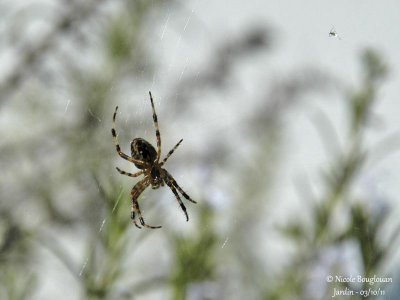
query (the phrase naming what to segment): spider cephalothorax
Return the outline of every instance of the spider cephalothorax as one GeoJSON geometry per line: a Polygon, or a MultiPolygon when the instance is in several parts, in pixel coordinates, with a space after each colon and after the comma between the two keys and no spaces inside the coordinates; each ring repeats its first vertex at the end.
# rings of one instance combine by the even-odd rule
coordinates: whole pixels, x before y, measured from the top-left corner
{"type": "Polygon", "coordinates": [[[117,135],[115,128],[115,122],[118,106],[116,108],[113,117],[113,126],[111,131],[116,149],[118,153],[122,158],[131,162],[141,171],[134,173],[129,173],[121,170],[117,167],[117,171],[121,174],[133,177],[144,175],[144,178],[137,183],[132,189],[131,192],[132,208],[131,217],[135,225],[139,228],[141,228],[136,221],[136,213],[138,214],[141,225],[148,228],[161,228],[161,226],[150,226],[145,223],[140,210],[137,199],[144,190],[150,185],[154,190],[165,184],[171,189],[185,214],[187,222],[189,219],[186,209],[177,191],[186,199],[194,203],[197,203],[189,197],[182,189],[169,172],[162,167],[167,160],[179,145],[182,141],[182,139],[170,150],[162,162],[159,162],[161,153],[161,138],[158,123],[151,92],[149,92],[153,113],[153,119],[156,131],[157,145],[157,150],[147,141],[141,138],[136,138],[131,141],[131,157],[122,152],[119,145],[117,135]]]}

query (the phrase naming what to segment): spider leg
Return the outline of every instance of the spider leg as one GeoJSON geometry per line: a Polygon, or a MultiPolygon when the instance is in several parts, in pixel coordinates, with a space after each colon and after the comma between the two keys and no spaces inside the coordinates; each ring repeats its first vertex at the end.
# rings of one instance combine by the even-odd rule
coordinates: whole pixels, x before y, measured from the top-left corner
{"type": "Polygon", "coordinates": [[[144,165],[146,164],[139,160],[137,160],[129,156],[122,152],[119,144],[117,135],[115,127],[115,121],[118,108],[118,106],[117,105],[114,113],[113,116],[113,123],[111,131],[113,137],[113,141],[116,147],[116,151],[117,151],[120,157],[131,162],[140,166],[146,166],[144,165]]]}
{"type": "Polygon", "coordinates": [[[183,140],[182,138],[168,153],[164,159],[160,164],[161,167],[168,159],[173,153],[176,149],[181,143],[183,140]]]}
{"type": "Polygon", "coordinates": [[[141,229],[142,227],[139,226],[136,221],[135,210],[134,212],[133,207],[132,205],[131,218],[134,224],[137,228],[141,229]]]}
{"type": "Polygon", "coordinates": [[[149,90],[150,99],[152,107],[153,114],[153,118],[154,124],[156,130],[157,146],[157,156],[156,161],[158,162],[160,158],[161,152],[161,139],[158,122],[156,113],[155,109],[151,92],[149,90]]]}
{"type": "Polygon", "coordinates": [[[150,182],[146,176],[145,178],[140,181],[132,188],[131,192],[132,208],[131,217],[136,227],[140,228],[140,227],[136,222],[135,217],[136,213],[138,214],[139,218],[139,220],[142,226],[153,229],[161,228],[163,226],[155,226],[147,225],[144,220],[141,213],[138,202],[137,200],[141,193],[149,186],[150,182]]]}
{"type": "Polygon", "coordinates": [[[197,202],[191,199],[189,195],[184,192],[183,190],[177,183],[170,173],[164,169],[163,169],[165,173],[168,178],[168,180],[172,182],[173,186],[188,200],[191,202],[196,203],[198,203],[197,202]]]}
{"type": "Polygon", "coordinates": [[[172,191],[174,194],[177,200],[181,207],[181,208],[185,214],[187,222],[188,220],[189,222],[189,217],[186,208],[181,199],[179,196],[179,195],[175,188],[169,180],[168,178],[165,182],[172,191]]]}
{"type": "Polygon", "coordinates": [[[122,170],[117,167],[116,168],[117,170],[120,174],[132,177],[136,177],[142,175],[144,172],[144,170],[138,171],[140,172],[132,173],[126,172],[122,170]]]}

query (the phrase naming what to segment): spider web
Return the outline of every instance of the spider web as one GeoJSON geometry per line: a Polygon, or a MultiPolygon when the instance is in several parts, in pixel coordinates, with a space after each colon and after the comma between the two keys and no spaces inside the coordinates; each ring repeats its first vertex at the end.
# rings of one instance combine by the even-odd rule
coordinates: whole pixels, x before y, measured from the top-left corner
{"type": "MultiPolygon", "coordinates": [[[[177,68],[173,68],[177,57],[173,54],[182,52],[182,36],[186,31],[190,23],[198,1],[195,1],[186,19],[184,24],[177,33],[178,37],[171,53],[167,69],[165,71],[155,70],[148,88],[139,89],[144,92],[138,98],[137,95],[126,97],[123,102],[130,102],[134,99],[135,104],[121,103],[120,106],[126,109],[120,109],[118,116],[120,123],[118,127],[119,137],[121,147],[133,138],[131,135],[133,131],[128,126],[132,119],[139,120],[140,130],[135,129],[134,135],[142,135],[138,132],[143,131],[143,136],[154,144],[153,140],[155,140],[153,124],[151,120],[151,114],[149,101],[142,96],[147,95],[148,91],[152,91],[155,104],[160,124],[161,136],[163,144],[162,153],[166,154],[166,145],[171,144],[168,140],[169,136],[164,133],[167,127],[162,125],[167,123],[167,116],[160,113],[165,111],[165,105],[159,91],[159,77],[179,72],[178,82],[180,82],[189,63],[189,58],[186,58],[183,66],[178,66],[182,70],[177,72],[177,68]],[[129,109],[133,106],[140,109],[129,109]]],[[[172,13],[170,7],[166,13],[156,45],[163,41],[168,31],[170,25],[172,13]]],[[[155,210],[159,213],[163,214],[160,202],[166,202],[166,197],[163,196],[161,201],[152,201],[153,203],[146,208],[146,215],[152,216],[151,212],[155,210]]],[[[128,212],[130,207],[125,200],[127,197],[125,189],[121,189],[115,204],[112,210],[113,214],[118,205],[125,205],[128,212]]],[[[110,119],[106,117],[95,115],[88,106],[88,113],[101,124],[102,119],[110,119]]],[[[84,261],[78,275],[82,277],[89,260],[89,256],[84,261]]],[[[98,233],[101,234],[104,227],[107,222],[107,215],[100,223],[98,233]]],[[[147,196],[146,191],[139,197],[141,202],[146,203],[147,196]]],[[[149,61],[153,53],[146,53],[144,61],[149,61]]],[[[68,98],[65,108],[65,113],[67,113],[71,102],[68,98]]],[[[102,124],[105,130],[109,131],[111,124],[102,124]]],[[[172,194],[167,193],[167,197],[171,198],[172,194]]],[[[112,86],[109,91],[111,93],[114,87],[112,86]]],[[[153,200],[157,197],[152,195],[153,200]]],[[[180,207],[174,207],[176,210],[180,207]]],[[[228,242],[226,240],[223,246],[228,242]]],[[[147,191],[153,193],[155,191],[147,191]]]]}

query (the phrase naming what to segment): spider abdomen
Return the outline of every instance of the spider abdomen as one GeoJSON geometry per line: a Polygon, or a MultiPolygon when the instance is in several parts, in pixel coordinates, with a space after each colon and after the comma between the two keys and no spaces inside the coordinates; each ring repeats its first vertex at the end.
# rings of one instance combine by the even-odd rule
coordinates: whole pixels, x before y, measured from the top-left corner
{"type": "MultiPolygon", "coordinates": [[[[133,158],[147,163],[151,165],[153,164],[157,157],[157,153],[155,149],[150,143],[145,140],[141,138],[135,138],[131,143],[131,154],[133,158]]],[[[140,169],[144,169],[146,167],[135,164],[136,167],[140,169]]]]}

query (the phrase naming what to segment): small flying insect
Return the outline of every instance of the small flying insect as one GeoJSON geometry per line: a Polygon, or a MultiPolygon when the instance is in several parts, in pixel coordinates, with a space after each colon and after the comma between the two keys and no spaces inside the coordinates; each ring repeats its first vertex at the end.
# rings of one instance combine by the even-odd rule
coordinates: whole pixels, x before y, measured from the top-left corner
{"type": "Polygon", "coordinates": [[[329,33],[330,38],[331,37],[335,37],[339,39],[340,41],[341,39],[341,38],[337,33],[334,28],[332,28],[329,33]]]}

